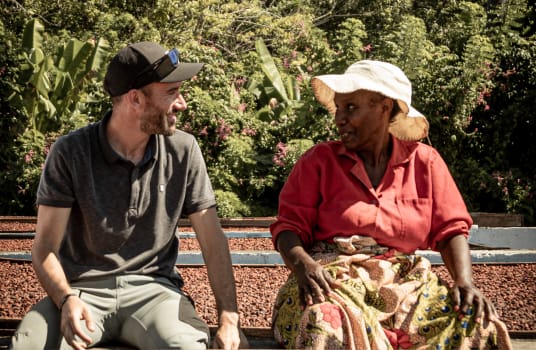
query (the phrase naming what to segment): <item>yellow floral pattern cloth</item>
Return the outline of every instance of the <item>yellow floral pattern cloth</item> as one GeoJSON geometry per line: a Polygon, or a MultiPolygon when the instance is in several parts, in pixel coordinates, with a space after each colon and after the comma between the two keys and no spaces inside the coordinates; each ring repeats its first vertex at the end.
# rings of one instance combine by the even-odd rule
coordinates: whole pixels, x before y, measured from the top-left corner
{"type": "Polygon", "coordinates": [[[454,309],[447,285],[432,272],[430,262],[421,256],[404,254],[378,246],[372,240],[364,243],[362,237],[337,239],[334,244],[319,243],[312,249],[311,256],[323,265],[327,271],[341,283],[341,287],[334,290],[333,297],[326,296],[326,302],[302,308],[300,304],[297,280],[292,273],[279,291],[274,307],[272,320],[275,339],[288,349],[432,349],[437,350],[460,349],[512,349],[506,326],[498,319],[480,325],[475,322],[471,311],[460,320],[454,309]]]}

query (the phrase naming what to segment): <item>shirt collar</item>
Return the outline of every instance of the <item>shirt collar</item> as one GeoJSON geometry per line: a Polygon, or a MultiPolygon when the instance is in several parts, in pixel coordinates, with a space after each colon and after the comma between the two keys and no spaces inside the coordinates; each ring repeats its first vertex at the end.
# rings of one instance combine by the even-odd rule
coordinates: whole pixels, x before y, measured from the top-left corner
{"type": "MultiPolygon", "coordinates": [[[[410,161],[414,152],[414,150],[419,143],[415,141],[403,141],[398,139],[392,135],[390,135],[393,147],[391,156],[389,162],[393,166],[401,165],[410,161]]],[[[345,147],[341,141],[337,141],[337,146],[336,153],[341,156],[345,156],[356,161],[361,161],[355,152],[350,151],[345,147]]]]}
{"type": "MultiPolygon", "coordinates": [[[[114,151],[109,142],[106,135],[106,128],[109,122],[111,117],[112,111],[108,111],[100,122],[98,130],[99,143],[104,156],[107,162],[111,164],[123,160],[121,156],[114,151]]],[[[137,166],[140,166],[146,163],[156,156],[158,152],[156,152],[156,135],[151,135],[142,160],[137,166]]]]}

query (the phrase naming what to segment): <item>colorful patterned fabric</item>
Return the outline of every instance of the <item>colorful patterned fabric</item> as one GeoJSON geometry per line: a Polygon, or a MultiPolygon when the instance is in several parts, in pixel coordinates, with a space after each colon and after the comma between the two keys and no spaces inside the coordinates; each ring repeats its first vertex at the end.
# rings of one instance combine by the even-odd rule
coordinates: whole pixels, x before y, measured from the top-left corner
{"type": "MultiPolygon", "coordinates": [[[[474,322],[472,312],[460,319],[454,310],[447,285],[432,272],[430,262],[421,256],[404,254],[377,246],[365,248],[349,254],[342,253],[335,244],[318,243],[313,249],[311,256],[323,265],[342,284],[326,302],[306,307],[303,311],[300,305],[297,281],[292,273],[279,291],[274,308],[273,327],[276,340],[288,349],[432,349],[436,350],[459,349],[512,349],[506,326],[497,318],[490,323],[480,325],[474,322]]],[[[342,244],[349,245],[346,240],[342,244]]]]}

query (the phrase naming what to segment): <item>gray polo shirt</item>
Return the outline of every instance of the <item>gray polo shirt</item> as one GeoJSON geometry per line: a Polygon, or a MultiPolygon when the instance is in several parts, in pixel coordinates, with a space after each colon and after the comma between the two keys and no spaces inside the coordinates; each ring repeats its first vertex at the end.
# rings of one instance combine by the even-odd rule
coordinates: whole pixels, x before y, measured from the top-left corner
{"type": "Polygon", "coordinates": [[[162,275],[172,278],[181,286],[182,281],[175,268],[178,249],[177,225],[181,215],[188,215],[216,205],[215,198],[200,149],[194,137],[187,133],[178,130],[173,136],[152,135],[143,160],[137,165],[120,157],[111,147],[106,137],[105,128],[110,117],[109,112],[102,121],[92,124],[61,137],[54,143],[47,157],[37,193],[37,204],[59,207],[71,207],[72,211],[65,237],[60,250],[60,259],[68,280],[73,281],[93,277],[123,274],[139,274],[162,275]]]}

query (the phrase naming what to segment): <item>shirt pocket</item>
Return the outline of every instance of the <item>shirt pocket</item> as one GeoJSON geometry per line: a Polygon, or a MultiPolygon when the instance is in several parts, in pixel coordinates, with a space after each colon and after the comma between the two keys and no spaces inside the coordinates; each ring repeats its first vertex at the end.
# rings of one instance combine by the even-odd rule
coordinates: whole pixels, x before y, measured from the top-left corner
{"type": "Polygon", "coordinates": [[[432,200],[427,198],[403,198],[397,200],[398,209],[400,213],[402,228],[402,236],[405,240],[414,244],[416,248],[427,244],[427,242],[431,227],[431,222],[432,200]]]}

